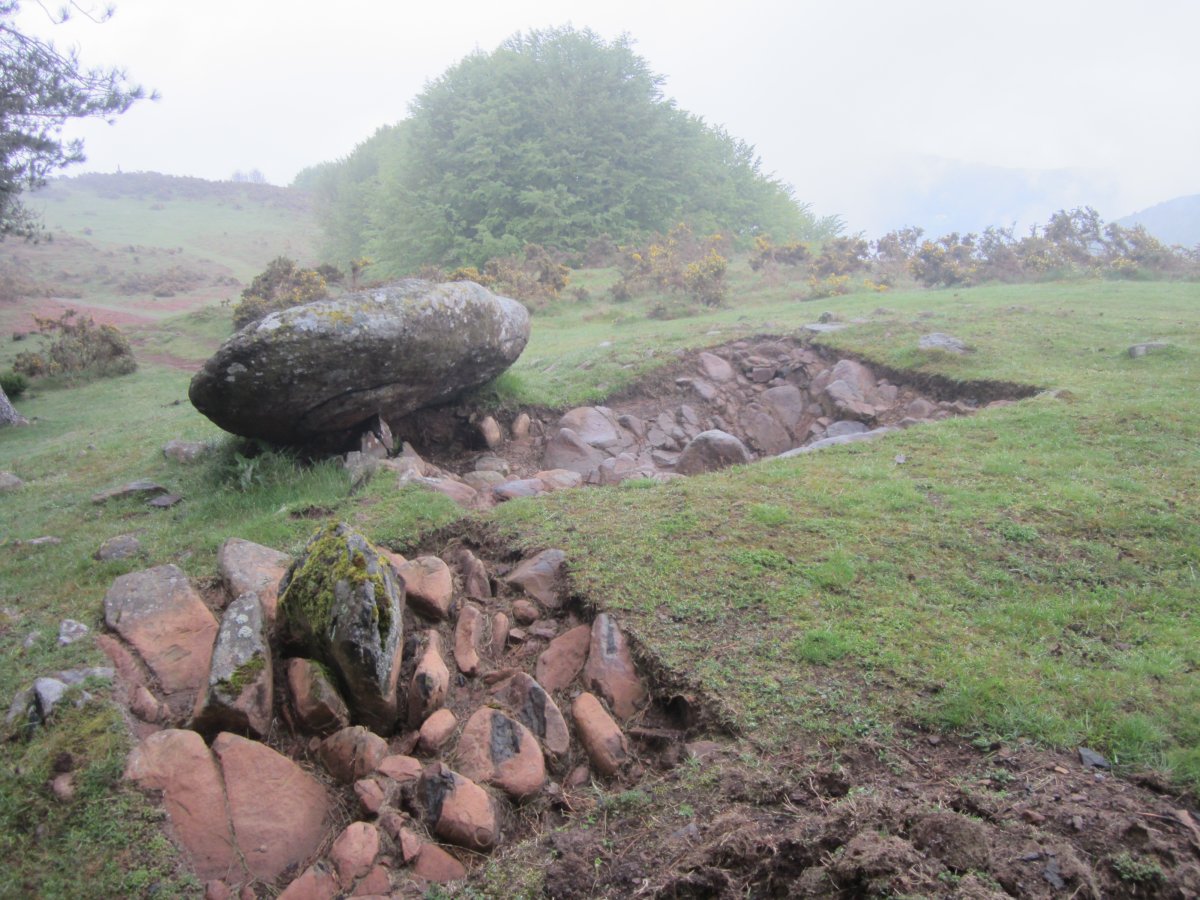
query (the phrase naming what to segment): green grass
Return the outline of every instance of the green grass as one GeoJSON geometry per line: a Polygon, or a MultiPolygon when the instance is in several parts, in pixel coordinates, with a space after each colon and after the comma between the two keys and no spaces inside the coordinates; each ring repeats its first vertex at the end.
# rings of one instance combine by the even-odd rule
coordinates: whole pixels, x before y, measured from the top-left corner
{"type": "MultiPolygon", "coordinates": [[[[799,304],[794,286],[764,286],[739,268],[731,307],[669,322],[646,318],[651,300],[614,305],[601,298],[606,273],[589,274],[592,301],[566,301],[535,319],[533,340],[517,366],[488,390],[493,403],[563,407],[600,398],[677,359],[673,352],[761,333],[790,333],[828,308],[854,325],[821,341],[899,368],[964,380],[995,379],[1062,391],[859,444],[663,485],[569,491],[502,505],[485,521],[516,545],[567,548],[576,589],[617,614],[644,650],[706,692],[748,739],[771,749],[800,742],[850,742],[864,734],[888,740],[896,722],[916,720],[986,738],[1026,736],[1058,747],[1086,743],[1125,767],[1158,766],[1192,789],[1200,786],[1200,522],[1199,287],[1185,284],[1072,283],[844,297],[799,304]],[[977,349],[966,357],[928,356],[915,348],[920,333],[955,333],[977,349]],[[1127,345],[1155,337],[1173,346],[1136,361],[1124,354],[1127,345]]],[[[115,575],[145,565],[173,562],[195,577],[212,577],[220,541],[235,535],[294,552],[326,518],[343,519],[403,553],[461,514],[445,499],[378,477],[355,493],[336,464],[303,465],[274,453],[251,460],[186,403],[187,376],[152,364],[130,376],[69,389],[35,389],[18,405],[36,426],[0,432],[0,467],[24,478],[27,487],[0,500],[0,700],[44,672],[102,660],[85,642],[60,649],[53,640],[59,620],[68,616],[99,627],[102,597],[115,575]],[[188,499],[161,512],[129,500],[94,507],[91,493],[138,477],[154,478],[188,499]],[[91,556],[105,537],[136,532],[148,551],[142,561],[98,563],[91,556]],[[174,436],[214,442],[208,461],[188,467],[164,460],[159,447],[174,436]],[[47,533],[63,543],[31,548],[13,542],[47,533]]],[[[0,751],[0,828],[9,865],[0,894],[59,896],[145,895],[185,890],[170,874],[171,855],[124,857],[104,876],[114,846],[132,847],[150,833],[150,808],[115,781],[125,738],[99,714],[66,719],[0,751]],[[63,810],[47,798],[44,771],[59,744],[87,748],[93,787],[63,810]],[[127,814],[101,817],[114,804],[127,814]]],[[[216,314],[175,320],[153,339],[202,351],[224,332],[216,314]]]]}

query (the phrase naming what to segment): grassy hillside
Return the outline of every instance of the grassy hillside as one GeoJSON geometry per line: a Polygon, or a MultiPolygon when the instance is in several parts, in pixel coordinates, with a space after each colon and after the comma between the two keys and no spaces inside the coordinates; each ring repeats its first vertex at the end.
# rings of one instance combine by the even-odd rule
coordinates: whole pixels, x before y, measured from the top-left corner
{"type": "Polygon", "coordinates": [[[0,330],[30,328],[30,316],[71,306],[119,326],[146,325],[231,298],[273,258],[283,254],[306,262],[312,258],[315,233],[306,196],[291,189],[262,185],[228,183],[144,173],[109,175],[85,175],[57,180],[29,197],[29,207],[43,217],[47,238],[37,243],[6,242],[0,281],[9,286],[0,299],[0,330]]]}
{"type": "MultiPolygon", "coordinates": [[[[1061,748],[1085,744],[1109,755],[1123,772],[1152,766],[1194,790],[1200,785],[1200,625],[1195,608],[1200,568],[1200,340],[1200,287],[1185,284],[1077,283],[844,297],[806,304],[738,269],[733,307],[670,322],[647,318],[648,302],[566,304],[535,320],[533,339],[521,360],[490,391],[495,402],[563,407],[600,398],[675,360],[675,349],[718,344],[749,334],[789,334],[827,309],[853,325],[821,342],[902,369],[961,379],[1000,379],[1057,392],[861,444],[657,486],[639,482],[510,502],[473,522],[515,544],[568,549],[574,588],[596,606],[616,610],[647,657],[703,693],[753,747],[900,746],[899,726],[912,722],[984,740],[1027,738],[1061,748]],[[916,338],[929,331],[950,331],[976,348],[964,357],[921,353],[916,338]],[[1168,349],[1131,360],[1125,347],[1149,338],[1171,342],[1168,349]]],[[[378,478],[357,494],[335,463],[299,468],[275,454],[247,461],[185,402],[186,374],[151,364],[135,375],[67,390],[44,390],[18,404],[36,426],[0,432],[0,467],[25,479],[25,488],[0,498],[0,697],[44,672],[103,660],[89,644],[55,645],[57,623],[67,615],[99,628],[102,596],[116,574],[172,561],[197,578],[212,576],[219,542],[233,535],[295,551],[323,514],[350,520],[375,539],[403,550],[419,546],[422,533],[463,515],[447,501],[378,478]],[[136,478],[154,478],[187,498],[172,510],[152,510],[132,500],[93,506],[91,493],[136,478]],[[189,468],[165,461],[159,447],[171,437],[213,440],[219,448],[204,465],[189,468]],[[99,563],[91,557],[102,539],[136,532],[147,550],[143,561],[99,563]],[[62,538],[58,544],[18,544],[44,534],[62,538]]],[[[117,715],[89,705],[31,740],[0,746],[0,857],[23,860],[0,876],[0,895],[159,895],[188,891],[154,833],[153,811],[118,782],[125,740],[117,715]],[[52,800],[44,787],[57,752],[73,753],[87,789],[67,805],[52,800]]],[[[207,313],[168,321],[170,339],[199,348],[218,339],[222,321],[207,313]]]]}

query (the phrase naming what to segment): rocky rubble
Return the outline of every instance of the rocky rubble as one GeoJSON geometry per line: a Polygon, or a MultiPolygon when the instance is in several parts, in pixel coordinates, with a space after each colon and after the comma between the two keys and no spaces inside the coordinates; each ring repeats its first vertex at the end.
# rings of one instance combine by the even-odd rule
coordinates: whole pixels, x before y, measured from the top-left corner
{"type": "MultiPolygon", "coordinates": [[[[178,569],[168,566],[118,577],[105,602],[108,633],[99,642],[111,654],[140,742],[129,757],[125,777],[161,796],[171,830],[212,897],[274,885],[290,898],[377,894],[462,878],[474,860],[521,834],[519,807],[553,805],[566,783],[577,787],[591,777],[633,779],[656,756],[650,743],[639,752],[638,735],[665,733],[642,725],[661,720],[627,637],[609,613],[588,620],[568,601],[565,554],[552,548],[522,560],[498,560],[455,540],[436,555],[406,559],[375,546],[344,524],[323,526],[281,578],[277,622],[271,626],[262,601],[282,567],[278,553],[246,542],[228,543],[221,562],[223,596],[198,593],[178,569]],[[362,672],[372,673],[370,697],[361,694],[362,672]],[[357,671],[344,665],[351,658],[368,664],[357,671]]],[[[669,731],[682,744],[684,730],[669,731]]]]}
{"type": "Polygon", "coordinates": [[[513,499],[531,497],[585,484],[610,486],[635,477],[664,481],[761,460],[882,437],[894,429],[969,413],[1029,392],[1016,386],[997,386],[975,400],[932,399],[917,386],[878,374],[871,366],[789,339],[758,339],[706,350],[678,365],[671,378],[654,387],[644,386],[607,406],[578,407],[541,420],[521,411],[506,422],[461,411],[425,411],[391,424],[396,434],[410,440],[397,458],[377,460],[378,466],[396,473],[400,484],[418,484],[443,493],[467,508],[484,508],[513,499]],[[439,464],[422,459],[412,444],[437,448],[439,464]]]}

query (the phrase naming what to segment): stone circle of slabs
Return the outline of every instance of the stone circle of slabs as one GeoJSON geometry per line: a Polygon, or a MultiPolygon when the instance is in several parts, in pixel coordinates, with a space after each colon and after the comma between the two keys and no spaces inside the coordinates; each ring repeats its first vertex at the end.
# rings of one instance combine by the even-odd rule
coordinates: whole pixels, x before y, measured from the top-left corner
{"type": "Polygon", "coordinates": [[[472,861],[521,835],[517,809],[538,797],[554,798],[592,778],[628,783],[655,760],[649,746],[638,745],[639,733],[682,742],[684,730],[646,727],[671,723],[655,708],[650,687],[618,622],[608,614],[585,618],[567,598],[566,555],[553,548],[509,564],[453,540],[439,557],[387,557],[396,571],[451,572],[451,597],[446,613],[426,598],[405,606],[406,657],[399,692],[406,707],[395,734],[381,735],[346,721],[345,705],[322,663],[279,658],[278,640],[267,622],[278,609],[274,586],[284,561],[275,550],[231,540],[220,555],[226,610],[215,616],[179,569],[160,567],[118,578],[106,600],[106,647],[116,656],[139,742],[129,756],[125,777],[161,797],[171,831],[196,875],[234,890],[253,881],[277,883],[284,897],[390,891],[407,882],[445,881],[463,877],[472,861]],[[261,622],[281,677],[270,683],[273,747],[253,738],[255,727],[204,735],[193,729],[210,720],[203,699],[212,689],[212,665],[231,665],[218,651],[218,620],[251,605],[262,619],[238,611],[236,621],[261,622]],[[438,741],[424,742],[425,729],[436,720],[450,724],[438,741]],[[355,821],[334,826],[347,807],[355,821]]]}

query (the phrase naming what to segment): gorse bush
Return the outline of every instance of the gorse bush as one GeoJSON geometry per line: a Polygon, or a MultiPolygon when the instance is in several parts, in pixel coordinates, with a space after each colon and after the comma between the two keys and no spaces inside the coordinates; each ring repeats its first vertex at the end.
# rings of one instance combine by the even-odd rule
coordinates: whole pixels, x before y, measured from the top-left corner
{"type": "Polygon", "coordinates": [[[664,236],[656,236],[638,247],[624,248],[618,264],[621,272],[620,278],[613,288],[613,298],[622,301],[653,291],[680,294],[709,307],[722,305],[726,297],[727,239],[719,233],[699,239],[687,224],[680,223],[664,236]]]}
{"type": "Polygon", "coordinates": [[[13,364],[13,372],[31,378],[61,375],[95,377],[129,374],[138,368],[127,338],[115,327],[110,325],[96,325],[91,317],[81,316],[74,310],[66,310],[59,319],[35,317],[38,334],[51,342],[38,351],[25,351],[17,355],[13,364]]]}
{"type": "Polygon", "coordinates": [[[0,372],[0,388],[10,400],[14,400],[20,397],[27,390],[29,383],[28,379],[23,375],[14,371],[8,371],[6,372],[0,372]]]}
{"type": "Polygon", "coordinates": [[[329,297],[327,278],[317,269],[301,268],[292,260],[286,257],[279,257],[269,263],[266,269],[254,278],[250,285],[242,292],[240,301],[234,306],[233,313],[234,326],[239,329],[257,321],[272,312],[278,311],[329,297]]]}

